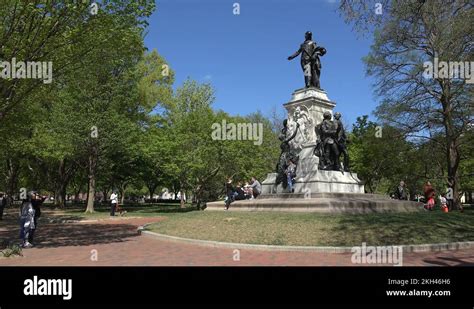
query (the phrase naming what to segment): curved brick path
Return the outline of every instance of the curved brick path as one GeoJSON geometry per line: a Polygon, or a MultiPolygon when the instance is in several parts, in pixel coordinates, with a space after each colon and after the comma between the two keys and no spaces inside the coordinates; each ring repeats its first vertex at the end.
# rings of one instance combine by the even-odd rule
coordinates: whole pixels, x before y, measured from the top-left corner
{"type": "MultiPolygon", "coordinates": [[[[223,266],[276,265],[353,266],[350,253],[282,252],[244,249],[240,249],[240,261],[234,261],[235,254],[234,249],[222,248],[213,248],[190,244],[177,243],[161,240],[145,235],[138,235],[136,228],[143,224],[162,220],[158,217],[151,218],[117,218],[94,222],[71,223],[67,224],[41,222],[37,235],[38,245],[34,248],[23,250],[24,257],[0,258],[0,266],[24,265],[41,266],[176,266],[202,265],[223,266]],[[93,250],[97,250],[97,261],[91,260],[93,250]]],[[[424,265],[438,265],[442,266],[451,265],[474,265],[474,248],[457,251],[410,253],[404,253],[403,260],[403,266],[424,265]]],[[[0,240],[8,239],[17,240],[18,228],[15,220],[11,220],[0,221],[0,240]]]]}

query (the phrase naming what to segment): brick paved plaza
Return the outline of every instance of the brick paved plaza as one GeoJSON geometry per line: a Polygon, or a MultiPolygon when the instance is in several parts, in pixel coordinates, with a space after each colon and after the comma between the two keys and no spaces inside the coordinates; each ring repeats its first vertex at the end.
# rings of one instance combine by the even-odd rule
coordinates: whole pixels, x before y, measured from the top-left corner
{"type": "MultiPolygon", "coordinates": [[[[0,266],[121,266],[270,266],[354,266],[351,262],[351,253],[335,253],[275,251],[240,249],[240,261],[234,261],[235,249],[229,248],[213,248],[200,245],[186,244],[157,239],[145,234],[139,235],[136,228],[144,224],[159,221],[161,217],[133,218],[116,218],[97,221],[91,221],[71,223],[49,223],[47,214],[41,218],[37,235],[36,247],[23,250],[23,257],[0,258],[0,266]],[[92,258],[95,252],[97,256],[96,261],[92,258]]],[[[403,266],[416,266],[420,265],[431,266],[474,266],[474,248],[456,251],[409,253],[403,253],[403,266]]],[[[10,215],[0,222],[0,239],[17,240],[19,231],[16,217],[10,215]]]]}

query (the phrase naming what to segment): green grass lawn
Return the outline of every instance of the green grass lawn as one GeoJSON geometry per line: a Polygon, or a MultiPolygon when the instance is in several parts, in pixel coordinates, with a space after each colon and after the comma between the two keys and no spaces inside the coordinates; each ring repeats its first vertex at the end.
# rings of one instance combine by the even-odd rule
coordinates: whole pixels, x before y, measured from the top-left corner
{"type": "Polygon", "coordinates": [[[360,245],[365,242],[369,245],[393,245],[435,243],[465,241],[474,241],[474,211],[473,207],[467,207],[464,213],[457,212],[443,213],[439,210],[433,212],[378,214],[327,214],[305,213],[257,212],[196,211],[184,213],[164,213],[165,221],[148,226],[149,230],[164,234],[196,239],[255,244],[280,245],[333,246],[347,246],[360,245]]]}
{"type": "MultiPolygon", "coordinates": [[[[143,217],[160,216],[161,214],[174,213],[179,213],[188,212],[196,209],[187,204],[185,208],[181,208],[179,204],[153,204],[151,205],[127,205],[120,207],[128,212],[123,217],[143,217]]],[[[84,220],[103,219],[110,218],[110,206],[103,206],[95,207],[94,213],[85,213],[85,206],[72,206],[64,210],[54,211],[54,214],[58,216],[62,216],[69,219],[78,220],[84,220]]],[[[115,216],[120,216],[117,212],[115,216]]]]}

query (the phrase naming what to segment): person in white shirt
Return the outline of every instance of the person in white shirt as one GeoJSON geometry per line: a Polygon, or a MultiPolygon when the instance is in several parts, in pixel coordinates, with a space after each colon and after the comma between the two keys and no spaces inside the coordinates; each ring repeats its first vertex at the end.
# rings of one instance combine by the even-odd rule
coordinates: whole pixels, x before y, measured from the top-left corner
{"type": "Polygon", "coordinates": [[[253,198],[257,198],[261,193],[262,189],[262,187],[259,181],[254,177],[252,177],[252,185],[251,183],[250,187],[252,190],[252,192],[253,198]]]}
{"type": "Polygon", "coordinates": [[[111,205],[111,209],[110,216],[115,216],[115,212],[118,202],[118,196],[116,192],[112,192],[111,197],[110,195],[111,205]]]}
{"type": "Polygon", "coordinates": [[[446,194],[442,194],[440,197],[441,210],[445,212],[448,212],[448,210],[446,194]]]}

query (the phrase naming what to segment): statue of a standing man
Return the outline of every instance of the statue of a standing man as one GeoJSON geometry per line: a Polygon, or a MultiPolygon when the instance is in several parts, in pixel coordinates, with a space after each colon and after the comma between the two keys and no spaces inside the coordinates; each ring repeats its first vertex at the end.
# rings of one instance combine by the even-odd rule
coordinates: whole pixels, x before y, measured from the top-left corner
{"type": "Polygon", "coordinates": [[[317,131],[318,129],[320,144],[318,142],[316,155],[322,156],[322,160],[320,160],[319,165],[319,169],[324,170],[341,170],[339,158],[340,154],[337,142],[337,124],[331,120],[331,113],[327,110],[323,115],[323,120],[320,125],[317,126],[317,131]]]}
{"type": "Polygon", "coordinates": [[[341,118],[341,114],[337,111],[334,115],[334,122],[336,123],[337,127],[336,135],[337,137],[337,142],[339,149],[340,154],[342,154],[344,158],[343,164],[344,166],[344,171],[349,171],[349,156],[346,144],[348,142],[343,123],[342,122],[340,118],[341,118]]]}
{"type": "Polygon", "coordinates": [[[321,90],[320,84],[320,80],[321,64],[319,56],[323,56],[326,52],[326,49],[317,45],[316,42],[312,41],[312,34],[309,30],[305,34],[305,40],[300,46],[299,50],[292,55],[288,57],[288,60],[292,60],[300,54],[301,54],[301,66],[304,73],[305,80],[305,84],[306,88],[315,87],[321,90]]]}
{"type": "Polygon", "coordinates": [[[288,179],[286,177],[287,161],[291,160],[296,163],[298,159],[295,154],[289,142],[294,139],[299,128],[300,124],[296,121],[296,127],[292,134],[290,130],[287,118],[283,122],[283,128],[279,136],[279,139],[281,142],[280,146],[281,150],[279,161],[277,164],[276,170],[277,176],[275,185],[278,186],[281,182],[283,186],[286,189],[287,182],[284,180],[288,179]]]}

